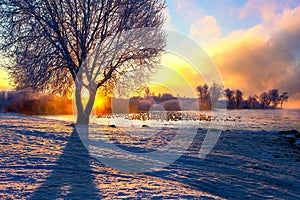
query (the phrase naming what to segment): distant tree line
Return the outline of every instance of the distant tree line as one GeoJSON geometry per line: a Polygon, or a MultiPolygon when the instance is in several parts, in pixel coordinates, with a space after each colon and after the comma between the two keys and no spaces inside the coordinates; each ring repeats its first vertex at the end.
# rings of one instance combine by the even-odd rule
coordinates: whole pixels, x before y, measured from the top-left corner
{"type": "Polygon", "coordinates": [[[274,109],[279,107],[282,108],[283,104],[288,101],[289,96],[287,92],[279,93],[278,89],[272,89],[267,92],[262,92],[259,96],[257,95],[248,96],[248,98],[244,99],[242,91],[238,89],[236,90],[227,89],[223,90],[223,87],[215,83],[210,87],[207,84],[201,85],[196,88],[198,93],[198,101],[200,110],[210,110],[215,107],[216,103],[222,96],[226,98],[227,102],[227,108],[230,109],[274,109]]]}
{"type": "Polygon", "coordinates": [[[198,93],[198,99],[199,109],[202,110],[210,110],[215,107],[218,100],[222,95],[222,93],[223,87],[216,83],[213,83],[211,87],[210,87],[206,84],[198,86],[196,89],[198,93]]]}
{"type": "Polygon", "coordinates": [[[138,96],[133,97],[129,99],[129,112],[131,113],[144,112],[148,112],[153,105],[157,104],[162,106],[165,110],[170,111],[179,111],[181,110],[178,98],[174,97],[172,94],[166,93],[156,95],[153,93],[151,93],[149,88],[147,87],[145,91],[144,97],[138,96]]]}
{"type": "MultiPolygon", "coordinates": [[[[30,90],[26,91],[22,90],[23,91],[0,91],[0,112],[4,113],[7,112],[12,112],[31,115],[62,115],[73,114],[72,99],[60,95],[45,93],[41,93],[30,90]]],[[[178,99],[172,95],[167,93],[156,95],[150,93],[150,89],[146,88],[144,97],[133,97],[129,99],[129,111],[132,113],[144,112],[148,112],[153,105],[156,104],[161,105],[165,110],[170,111],[177,111],[181,110],[178,99]]],[[[112,98],[107,98],[104,103],[102,98],[100,99],[102,100],[101,107],[95,104],[95,114],[99,115],[102,114],[110,114],[112,111],[111,104],[112,98]]],[[[122,108],[126,103],[127,99],[113,99],[117,107],[117,111],[126,112],[126,109],[122,108]]]]}
{"type": "MultiPolygon", "coordinates": [[[[43,93],[31,90],[19,90],[15,91],[0,91],[0,113],[11,112],[32,115],[69,115],[73,114],[73,103],[71,98],[69,94],[60,95],[51,93],[43,93]]],[[[111,107],[111,98],[100,97],[102,104],[94,106],[94,111],[96,115],[103,114],[109,114],[112,112],[111,107]]]]}
{"type": "MultiPolygon", "coordinates": [[[[186,98],[174,97],[172,94],[166,93],[156,95],[147,88],[146,88],[143,96],[136,96],[129,99],[129,112],[132,113],[147,112],[151,109],[158,110],[174,111],[187,110],[209,110],[220,107],[224,101],[218,101],[222,97],[226,99],[226,107],[229,109],[269,109],[282,108],[283,104],[288,101],[289,96],[287,92],[279,93],[278,89],[272,89],[267,92],[262,92],[259,96],[255,95],[249,96],[245,99],[243,96],[243,92],[239,90],[223,89],[223,87],[215,83],[213,83],[210,87],[206,84],[197,87],[198,98],[186,98]]],[[[32,91],[0,91],[0,112],[13,112],[34,115],[58,115],[73,114],[72,103],[72,99],[59,95],[44,93],[40,93],[32,91]]],[[[106,102],[102,103],[100,107],[95,106],[95,110],[96,114],[108,114],[112,112],[111,105],[112,98],[108,98],[106,102]]],[[[123,108],[128,100],[124,99],[114,99],[115,104],[115,110],[126,113],[126,109],[123,108]]]]}
{"type": "Polygon", "coordinates": [[[250,96],[246,99],[243,98],[243,94],[244,93],[239,90],[233,90],[227,89],[224,91],[228,102],[228,108],[231,109],[243,109],[241,108],[248,109],[269,109],[282,108],[284,103],[287,102],[289,97],[288,92],[279,93],[278,89],[272,89],[267,92],[263,92],[259,95],[254,95],[250,96]]]}
{"type": "Polygon", "coordinates": [[[65,97],[60,96],[51,94],[44,94],[31,91],[0,91],[0,112],[12,112],[25,114],[32,115],[57,115],[72,114],[72,100],[65,97]]]}

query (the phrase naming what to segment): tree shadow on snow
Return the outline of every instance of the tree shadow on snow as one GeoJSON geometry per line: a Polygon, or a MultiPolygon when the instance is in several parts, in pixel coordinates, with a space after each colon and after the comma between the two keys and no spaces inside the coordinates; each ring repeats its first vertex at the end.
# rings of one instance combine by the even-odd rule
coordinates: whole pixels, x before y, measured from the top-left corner
{"type": "Polygon", "coordinates": [[[55,165],[52,172],[41,186],[35,190],[35,192],[31,195],[31,199],[55,199],[59,198],[68,199],[72,199],[76,198],[81,199],[97,199],[101,198],[93,182],[94,178],[90,164],[93,159],[91,157],[81,141],[75,127],[67,143],[67,144],[55,165]]]}

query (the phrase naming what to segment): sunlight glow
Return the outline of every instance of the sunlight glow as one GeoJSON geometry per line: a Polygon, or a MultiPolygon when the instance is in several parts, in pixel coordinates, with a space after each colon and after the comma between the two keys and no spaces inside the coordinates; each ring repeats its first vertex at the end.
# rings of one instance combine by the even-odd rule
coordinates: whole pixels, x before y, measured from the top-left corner
{"type": "Polygon", "coordinates": [[[6,71],[0,68],[0,91],[3,90],[11,90],[12,88],[12,87],[9,83],[9,77],[6,71]]]}
{"type": "Polygon", "coordinates": [[[149,85],[148,85],[153,92],[157,94],[166,92],[182,96],[186,96],[193,97],[195,96],[195,89],[198,85],[203,83],[203,79],[197,70],[192,65],[182,58],[173,54],[169,53],[164,55],[162,59],[162,65],[158,71],[151,78],[149,85]]]}

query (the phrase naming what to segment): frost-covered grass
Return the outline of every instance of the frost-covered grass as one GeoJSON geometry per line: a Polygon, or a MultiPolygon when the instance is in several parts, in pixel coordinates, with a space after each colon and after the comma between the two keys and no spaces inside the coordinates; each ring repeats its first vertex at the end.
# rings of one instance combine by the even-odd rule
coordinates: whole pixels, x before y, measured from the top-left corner
{"type": "MultiPolygon", "coordinates": [[[[158,171],[141,174],[125,173],[104,165],[90,155],[82,144],[77,134],[68,121],[49,119],[13,114],[0,114],[0,199],[55,199],[59,198],[66,199],[72,199],[76,198],[85,199],[148,198],[181,198],[186,199],[190,198],[219,199],[273,198],[278,199],[300,199],[300,165],[299,161],[300,151],[291,146],[285,141],[276,140],[278,135],[268,132],[259,131],[232,130],[224,131],[212,152],[203,160],[197,156],[206,130],[199,130],[197,135],[187,152],[169,166],[158,171]]],[[[108,136],[116,138],[122,143],[129,146],[136,145],[146,149],[150,145],[155,146],[159,139],[149,143],[138,144],[134,141],[128,140],[127,135],[122,133],[127,131],[146,132],[149,127],[139,128],[126,127],[110,128],[101,126],[102,131],[106,131],[108,136]]],[[[173,131],[165,131],[166,135],[173,131]]]]}

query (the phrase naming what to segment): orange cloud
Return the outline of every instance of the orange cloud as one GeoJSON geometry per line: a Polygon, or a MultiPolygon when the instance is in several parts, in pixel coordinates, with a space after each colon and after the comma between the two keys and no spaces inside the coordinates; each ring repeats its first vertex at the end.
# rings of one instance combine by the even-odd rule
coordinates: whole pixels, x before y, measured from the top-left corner
{"type": "MultiPolygon", "coordinates": [[[[278,88],[281,92],[288,91],[291,98],[289,105],[300,107],[299,103],[300,97],[300,23],[300,6],[294,9],[284,9],[281,15],[276,15],[276,21],[268,17],[264,17],[265,21],[261,24],[255,26],[247,30],[241,30],[235,31],[220,40],[219,44],[210,50],[210,55],[220,70],[224,81],[225,86],[234,89],[240,89],[251,95],[274,88],[278,88]],[[273,24],[270,24],[271,20],[273,24]]],[[[271,4],[269,9],[274,9],[271,4]]]]}
{"type": "Polygon", "coordinates": [[[214,16],[208,16],[208,15],[198,20],[193,23],[192,24],[190,28],[190,37],[196,41],[200,43],[199,44],[204,46],[205,47],[210,46],[214,44],[218,41],[221,36],[221,30],[219,26],[218,25],[217,21],[214,16]]]}
{"type": "Polygon", "coordinates": [[[263,18],[265,21],[267,20],[274,19],[272,18],[276,17],[276,11],[281,5],[278,3],[266,0],[249,0],[246,5],[242,8],[239,14],[240,19],[241,18],[244,18],[250,15],[255,15],[260,14],[263,18]]]}

